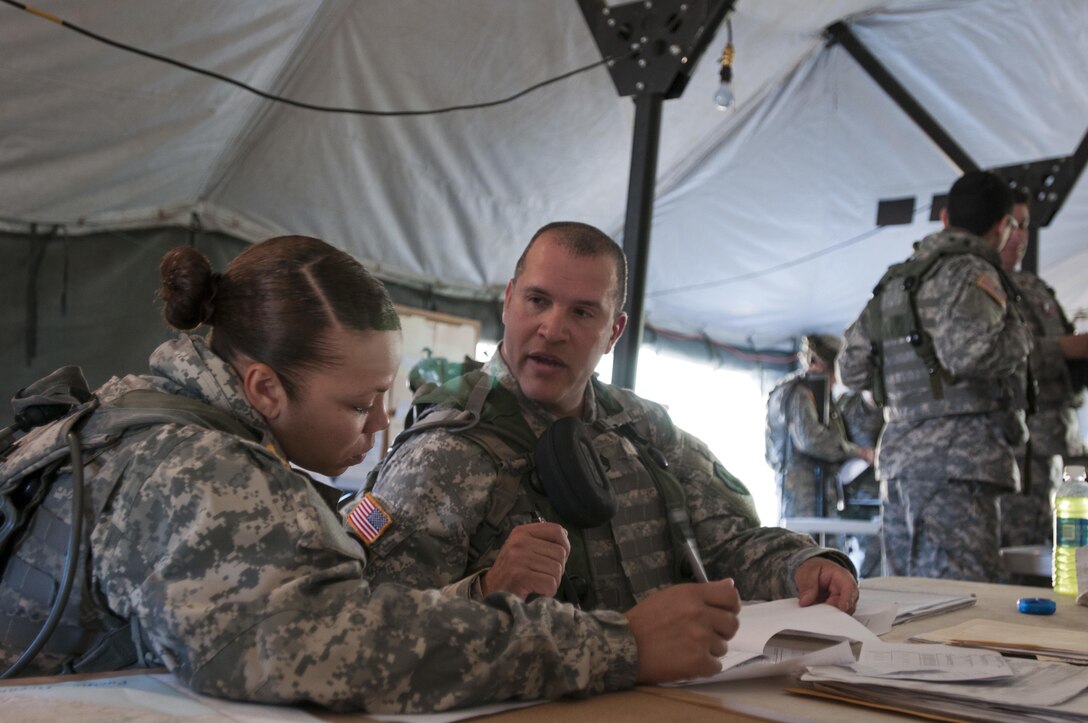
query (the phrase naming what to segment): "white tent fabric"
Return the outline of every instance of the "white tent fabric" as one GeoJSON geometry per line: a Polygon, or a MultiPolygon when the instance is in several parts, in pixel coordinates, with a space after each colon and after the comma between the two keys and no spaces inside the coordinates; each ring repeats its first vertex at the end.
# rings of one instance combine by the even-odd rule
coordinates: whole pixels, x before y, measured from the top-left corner
{"type": "MultiPolygon", "coordinates": [[[[453,295],[493,297],[500,291],[531,232],[548,220],[584,220],[622,238],[633,121],[632,100],[618,97],[607,70],[599,66],[495,107],[418,116],[376,117],[316,112],[269,101],[237,87],[118,49],[5,4],[0,11],[0,230],[21,233],[32,225],[61,225],[67,235],[191,223],[250,241],[285,232],[317,235],[350,251],[387,279],[420,284],[453,295]]],[[[724,24],[681,98],[665,102],[647,284],[647,321],[656,327],[761,347],[776,346],[805,331],[840,331],[856,316],[886,265],[908,255],[911,242],[937,228],[927,219],[930,195],[943,192],[960,173],[840,47],[827,47],[821,31],[834,21],[847,20],[859,38],[982,167],[990,167],[1071,154],[1088,128],[1088,4],[1080,0],[781,0],[738,0],[733,16],[737,111],[723,115],[712,106],[724,24]],[[917,196],[915,224],[875,228],[878,199],[917,196]]],[[[188,0],[181,2],[42,0],[42,9],[104,37],[220,73],[271,93],[314,104],[383,110],[421,110],[494,100],[601,59],[575,0],[366,0],[188,0]]],[[[1083,177],[1053,223],[1041,231],[1040,270],[1069,310],[1087,308],[1088,184],[1083,177]]]]}

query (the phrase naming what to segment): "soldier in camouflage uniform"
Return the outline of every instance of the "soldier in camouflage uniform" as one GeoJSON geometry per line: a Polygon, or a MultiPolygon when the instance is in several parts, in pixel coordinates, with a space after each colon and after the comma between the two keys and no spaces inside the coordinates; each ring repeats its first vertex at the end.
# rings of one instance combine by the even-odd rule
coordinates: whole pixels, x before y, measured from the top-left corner
{"type": "MultiPolygon", "coordinates": [[[[872,399],[870,392],[856,392],[848,391],[838,398],[837,404],[850,440],[861,447],[876,450],[884,423],[882,411],[872,399]]],[[[841,516],[855,519],[870,519],[879,513],[880,484],[871,468],[849,481],[845,480],[847,502],[841,516]],[[864,504],[874,500],[876,504],[864,504]]],[[[859,566],[860,577],[865,578],[881,575],[881,565],[883,556],[879,535],[864,535],[858,540],[865,557],[859,566]]],[[[874,459],[865,460],[872,464],[874,459]]]]}
{"type": "Polygon", "coordinates": [[[805,377],[819,375],[827,377],[828,395],[834,382],[834,364],[841,345],[839,337],[828,335],[809,335],[802,338],[802,371],[800,375],[792,375],[782,382],[785,406],[784,428],[777,432],[789,438],[776,443],[786,451],[781,464],[775,472],[780,496],[780,515],[784,518],[803,516],[835,516],[838,499],[837,473],[842,462],[857,456],[872,462],[873,450],[851,442],[836,404],[830,401],[826,412],[821,412],[812,390],[802,383],[805,377]],[[817,493],[819,484],[823,487],[822,505],[818,504],[817,493]]]}
{"type": "MultiPolygon", "coordinates": [[[[1018,268],[1029,245],[1030,197],[1025,188],[1018,188],[1011,216],[1017,224],[1001,254],[1003,266],[1021,292],[1023,316],[1032,328],[1034,347],[1029,359],[1032,373],[1037,385],[1035,407],[1027,419],[1030,436],[1030,484],[1026,494],[1004,494],[1000,498],[1002,546],[1052,544],[1052,496],[1061,480],[1062,460],[1086,454],[1080,437],[1076,411],[1083,401],[1083,394],[1072,386],[1068,360],[1088,356],[1088,336],[1076,335],[1052,289],[1035,274],[1018,268]]],[[[1027,452],[1022,446],[1018,451],[1018,463],[1023,471],[1027,452]]]]}
{"type": "Polygon", "coordinates": [[[556,520],[532,522],[537,511],[523,484],[516,488],[493,543],[482,550],[475,543],[493,502],[502,493],[501,470],[510,460],[496,459],[487,448],[448,428],[427,429],[398,444],[360,496],[386,509],[394,523],[380,535],[367,538],[371,581],[400,581],[419,586],[443,586],[463,597],[478,599],[495,590],[509,590],[521,596],[556,594],[572,547],[584,549],[589,579],[576,595],[582,604],[624,610],[680,579],[678,553],[671,543],[665,494],[656,484],[647,457],[662,455],[687,498],[681,516],[689,518],[710,579],[733,577],[740,594],[749,600],[800,596],[803,605],[824,599],[849,611],[857,600],[851,562],[841,553],[817,547],[808,536],[760,526],[747,488],[726,471],[702,442],[674,427],[663,407],[591,378],[594,367],[620,336],[625,325],[626,263],[620,248],[601,231],[583,224],[560,221],[539,230],[520,259],[504,300],[505,338],[486,367],[536,437],[560,417],[578,417],[586,424],[616,497],[618,511],[612,519],[591,529],[569,531],[556,520]],[[628,422],[654,449],[644,457],[616,421],[628,422]]]}
{"type": "MultiPolygon", "coordinates": [[[[178,329],[191,329],[205,322],[213,328],[209,341],[186,334],[159,347],[150,358],[150,375],[114,378],[98,391],[105,408],[129,389],[153,389],[213,405],[241,425],[242,435],[184,423],[136,427],[86,467],[88,553],[82,619],[89,633],[131,623],[138,646],[129,665],[164,665],[197,692],[234,699],[283,704],[311,702],[339,709],[428,712],[490,701],[586,694],[648,682],[711,674],[735,629],[739,600],[728,584],[674,586],[624,615],[612,612],[582,613],[548,598],[527,605],[511,594],[491,595],[484,604],[396,585],[369,586],[364,577],[365,550],[344,532],[333,506],[339,491],[320,485],[288,462],[331,476],[360,461],[388,420],[382,399],[398,368],[400,326],[386,291],[353,258],[315,239],[282,236],[250,247],[222,274],[212,274],[206,257],[189,247],[172,250],[162,264],[166,319],[178,329]]],[[[43,506],[53,510],[69,509],[71,492],[58,482],[43,506]]],[[[3,650],[6,661],[21,651],[3,650]]]]}
{"type": "Polygon", "coordinates": [[[877,473],[882,482],[884,544],[892,574],[990,581],[1000,578],[997,497],[1003,490],[1015,490],[1020,481],[1013,450],[1027,436],[1023,419],[1024,373],[1031,344],[1030,330],[1008,298],[1016,293],[1001,270],[998,254],[1008,237],[1012,196],[1006,184],[996,174],[968,173],[952,186],[942,217],[945,229],[920,241],[909,261],[891,268],[861,316],[846,330],[846,346],[838,361],[843,383],[854,390],[871,389],[884,407],[886,423],[878,448],[877,473]]]}

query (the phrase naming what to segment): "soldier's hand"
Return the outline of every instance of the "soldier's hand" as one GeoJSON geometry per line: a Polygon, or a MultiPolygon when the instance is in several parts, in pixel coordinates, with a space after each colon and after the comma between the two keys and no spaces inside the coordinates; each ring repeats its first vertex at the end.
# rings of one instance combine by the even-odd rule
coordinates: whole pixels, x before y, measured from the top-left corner
{"type": "Polygon", "coordinates": [[[875,455],[874,449],[870,448],[864,448],[864,447],[859,450],[859,457],[867,463],[871,465],[874,463],[875,455]]]}
{"type": "Polygon", "coordinates": [[[638,648],[637,683],[659,683],[711,675],[720,671],[719,657],[725,654],[728,640],[733,637],[739,626],[740,601],[731,579],[716,582],[675,585],[655,593],[625,613],[638,648]]]}
{"type": "Polygon", "coordinates": [[[814,557],[801,564],[795,574],[795,580],[799,593],[799,605],[803,607],[818,603],[826,603],[834,606],[845,612],[852,614],[855,610],[858,598],[858,586],[852,574],[845,568],[829,559],[814,557]]]}
{"type": "Polygon", "coordinates": [[[511,592],[524,600],[528,595],[534,593],[545,596],[554,596],[558,588],[570,550],[566,531],[561,525],[547,522],[536,522],[515,527],[501,548],[493,565],[483,577],[482,586],[485,594],[498,591],[511,592]]]}

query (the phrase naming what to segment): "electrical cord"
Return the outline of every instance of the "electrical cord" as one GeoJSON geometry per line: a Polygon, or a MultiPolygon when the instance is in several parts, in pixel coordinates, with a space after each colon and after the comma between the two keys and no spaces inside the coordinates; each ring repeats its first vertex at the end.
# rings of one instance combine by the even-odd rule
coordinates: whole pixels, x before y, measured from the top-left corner
{"type": "Polygon", "coordinates": [[[82,419],[84,415],[76,415],[66,425],[66,438],[69,444],[72,473],[72,505],[70,526],[61,581],[49,613],[31,644],[27,647],[17,661],[0,675],[0,679],[6,679],[17,676],[33,659],[48,641],[63,615],[70,596],[79,562],[82,537],[84,484],[83,469],[82,448],[78,433],[72,428],[74,424],[82,419]]]}
{"type": "Polygon", "coordinates": [[[227,83],[269,100],[312,111],[367,116],[389,117],[437,115],[457,111],[487,108],[512,102],[536,90],[634,53],[620,56],[610,56],[534,84],[509,96],[496,100],[424,110],[393,110],[387,111],[314,104],[288,98],[264,91],[225,75],[110,39],[74,24],[45,11],[33,8],[15,0],[0,0],[4,3],[20,9],[107,45],[227,83]]]}

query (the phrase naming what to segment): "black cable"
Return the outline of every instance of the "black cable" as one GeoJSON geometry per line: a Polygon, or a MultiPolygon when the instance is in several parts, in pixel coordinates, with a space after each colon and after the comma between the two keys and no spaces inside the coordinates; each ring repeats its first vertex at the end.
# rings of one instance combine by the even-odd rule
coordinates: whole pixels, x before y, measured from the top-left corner
{"type": "Polygon", "coordinates": [[[4,3],[18,8],[110,46],[168,64],[230,84],[266,99],[309,110],[331,113],[386,117],[436,115],[455,111],[485,108],[508,103],[541,88],[626,56],[611,56],[537,83],[507,97],[498,100],[426,110],[383,111],[312,104],[287,98],[263,91],[228,76],[116,41],[97,34],[44,11],[32,8],[16,0],[0,0],[4,3]]]}
{"type": "Polygon", "coordinates": [[[49,613],[32,642],[15,663],[0,675],[0,680],[17,676],[33,659],[48,641],[64,613],[71,591],[80,559],[80,549],[82,538],[84,483],[82,449],[78,433],[71,427],[82,418],[79,414],[66,424],[66,437],[69,447],[72,470],[72,489],[73,493],[70,525],[62,576],[57,593],[49,613]]]}

